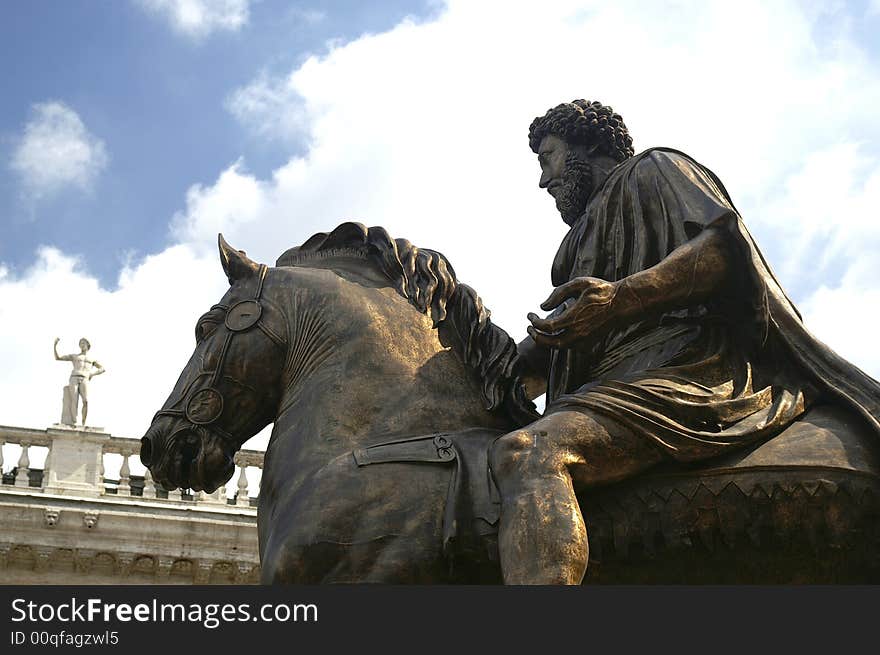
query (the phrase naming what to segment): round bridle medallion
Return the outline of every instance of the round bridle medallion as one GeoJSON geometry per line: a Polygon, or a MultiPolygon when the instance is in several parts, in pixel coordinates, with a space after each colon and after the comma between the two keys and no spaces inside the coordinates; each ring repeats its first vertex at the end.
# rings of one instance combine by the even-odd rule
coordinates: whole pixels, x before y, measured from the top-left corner
{"type": "MultiPolygon", "coordinates": [[[[191,424],[202,426],[212,424],[220,418],[224,405],[223,395],[216,387],[223,374],[223,366],[234,335],[248,330],[259,323],[262,313],[260,301],[263,285],[268,269],[265,265],[260,265],[258,284],[252,299],[240,301],[228,308],[224,305],[215,305],[212,309],[221,309],[226,311],[224,325],[229,331],[217,357],[217,365],[211,376],[208,387],[200,389],[190,396],[183,411],[173,408],[160,410],[154,418],[164,415],[179,416],[184,415],[191,424]]],[[[267,334],[278,344],[278,338],[269,330],[267,334]]],[[[212,429],[223,435],[223,431],[215,425],[212,429]]]]}
{"type": "Polygon", "coordinates": [[[237,332],[245,331],[257,323],[261,317],[262,309],[261,305],[255,300],[243,300],[232,306],[228,311],[225,320],[225,325],[230,331],[237,332]]]}
{"type": "Polygon", "coordinates": [[[186,415],[189,421],[197,425],[203,425],[208,424],[216,420],[221,414],[223,407],[223,399],[221,394],[216,390],[212,388],[206,388],[200,390],[193,395],[187,404],[186,411],[186,415]]]}

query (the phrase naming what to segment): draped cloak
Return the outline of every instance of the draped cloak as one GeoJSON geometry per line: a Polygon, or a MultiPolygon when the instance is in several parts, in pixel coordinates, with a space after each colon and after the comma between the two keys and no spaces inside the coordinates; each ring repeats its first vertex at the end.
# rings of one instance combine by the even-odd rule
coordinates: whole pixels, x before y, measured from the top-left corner
{"type": "Polygon", "coordinates": [[[574,224],[560,246],[551,271],[554,287],[581,275],[616,281],[653,266],[709,226],[723,231],[728,238],[731,267],[725,286],[707,303],[644,318],[580,349],[552,349],[549,375],[547,413],[574,409],[602,415],[651,441],[677,461],[695,461],[773,437],[805,413],[813,403],[830,402],[851,408],[880,436],[880,384],[828,348],[806,330],[795,307],[786,296],[745,227],[726,190],[716,175],[682,152],[655,147],[619,164],[589,199],[585,212],[574,224]]]}

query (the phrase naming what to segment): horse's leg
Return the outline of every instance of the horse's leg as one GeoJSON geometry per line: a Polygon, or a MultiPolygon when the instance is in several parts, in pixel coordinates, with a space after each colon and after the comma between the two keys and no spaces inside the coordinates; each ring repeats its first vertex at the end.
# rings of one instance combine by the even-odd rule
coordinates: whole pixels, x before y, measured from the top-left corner
{"type": "Polygon", "coordinates": [[[574,488],[613,482],[637,473],[658,462],[663,456],[656,447],[606,418],[579,411],[564,411],[550,414],[524,428],[500,437],[495,443],[491,455],[491,467],[503,498],[499,536],[499,552],[504,580],[508,584],[579,584],[584,576],[588,560],[588,538],[574,488]]]}

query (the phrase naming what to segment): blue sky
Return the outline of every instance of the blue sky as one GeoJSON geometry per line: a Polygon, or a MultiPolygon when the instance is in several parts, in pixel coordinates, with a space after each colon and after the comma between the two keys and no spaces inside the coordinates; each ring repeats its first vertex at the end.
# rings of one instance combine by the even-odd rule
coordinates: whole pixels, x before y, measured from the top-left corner
{"type": "Polygon", "coordinates": [[[637,151],[663,144],[689,153],[720,175],[769,262],[814,334],[872,375],[880,377],[874,327],[880,319],[880,120],[880,2],[670,0],[666,2],[575,0],[513,3],[496,0],[289,3],[266,0],[122,0],[115,2],[9,2],[0,4],[0,326],[0,362],[0,424],[43,427],[57,420],[68,369],[50,356],[55,336],[66,353],[85,335],[108,372],[94,382],[89,420],[125,437],[141,435],[192,351],[192,323],[226,290],[216,253],[216,233],[269,264],[285,249],[346,220],[359,220],[447,255],[461,278],[480,292],[495,321],[518,339],[525,335],[526,317],[550,293],[549,266],[565,230],[548,195],[537,188],[539,169],[525,137],[532,118],[561,101],[598,98],[621,113],[632,131],[637,151]]]}
{"type": "Polygon", "coordinates": [[[247,23],[236,31],[222,30],[194,39],[171,29],[168,20],[135,2],[64,2],[37,0],[5,3],[0,8],[0,71],[4,100],[0,105],[0,141],[5,155],[13,147],[37,102],[60,101],[73,110],[107,149],[108,164],[87,192],[67,187],[37,201],[27,195],[18,176],[7,166],[0,167],[0,220],[3,227],[0,260],[17,272],[32,263],[37,245],[53,245],[83,257],[84,267],[106,286],[115,286],[122,263],[162,249],[170,243],[167,225],[191,183],[212,181],[221,169],[241,157],[256,175],[265,175],[303,147],[301,143],[257,138],[223,106],[229,93],[263,71],[270,74],[289,71],[309,53],[326,52],[328,41],[349,41],[366,32],[387,31],[406,15],[423,18],[435,10],[424,1],[359,2],[355,0],[306,4],[267,0],[250,4],[247,23]]]}

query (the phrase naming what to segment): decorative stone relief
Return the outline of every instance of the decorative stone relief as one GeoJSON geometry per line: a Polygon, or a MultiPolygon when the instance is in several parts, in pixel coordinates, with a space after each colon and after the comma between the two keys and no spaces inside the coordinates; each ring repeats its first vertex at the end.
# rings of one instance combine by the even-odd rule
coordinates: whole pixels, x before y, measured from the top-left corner
{"type": "Polygon", "coordinates": [[[51,528],[55,526],[59,519],[61,511],[57,509],[51,508],[46,508],[44,512],[44,521],[47,527],[51,528]]]}
{"type": "Polygon", "coordinates": [[[95,511],[84,512],[83,523],[86,528],[91,529],[95,528],[97,525],[99,517],[99,512],[95,511]]]}

